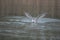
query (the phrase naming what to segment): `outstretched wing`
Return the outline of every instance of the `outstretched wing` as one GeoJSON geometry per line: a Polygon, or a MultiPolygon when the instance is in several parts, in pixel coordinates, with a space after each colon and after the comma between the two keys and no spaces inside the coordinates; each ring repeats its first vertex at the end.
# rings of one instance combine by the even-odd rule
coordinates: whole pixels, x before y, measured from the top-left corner
{"type": "Polygon", "coordinates": [[[43,18],[45,16],[46,16],[47,13],[42,13],[42,14],[37,16],[35,19],[36,20],[43,18]]]}
{"type": "Polygon", "coordinates": [[[32,17],[29,13],[25,12],[25,16],[32,19],[32,17]]]}
{"type": "Polygon", "coordinates": [[[42,13],[40,17],[39,15],[38,18],[44,18],[42,17],[46,16],[47,13],[42,13]]]}

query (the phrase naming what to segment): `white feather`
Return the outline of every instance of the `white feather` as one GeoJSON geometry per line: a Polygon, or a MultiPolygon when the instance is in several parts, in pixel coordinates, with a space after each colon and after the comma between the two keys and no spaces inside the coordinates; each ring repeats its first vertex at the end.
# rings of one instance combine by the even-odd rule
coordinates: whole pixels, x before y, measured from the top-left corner
{"type": "Polygon", "coordinates": [[[25,16],[32,19],[32,17],[29,13],[25,12],[25,16]]]}
{"type": "Polygon", "coordinates": [[[47,13],[45,13],[41,14],[42,15],[38,18],[44,18],[42,17],[46,16],[47,13]]]}

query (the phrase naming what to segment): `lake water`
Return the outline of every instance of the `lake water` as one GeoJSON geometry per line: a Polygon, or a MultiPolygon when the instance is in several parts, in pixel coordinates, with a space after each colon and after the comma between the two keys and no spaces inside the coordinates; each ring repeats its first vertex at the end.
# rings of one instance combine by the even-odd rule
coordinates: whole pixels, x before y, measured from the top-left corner
{"type": "Polygon", "coordinates": [[[34,23],[30,20],[32,19],[29,19],[25,17],[26,18],[22,17],[23,18],[19,17],[6,17],[8,18],[4,17],[0,19],[0,40],[60,40],[60,20],[56,19],[46,18],[42,18],[41,20],[39,19],[37,23],[34,23]],[[3,21],[3,19],[4,19],[4,20],[3,21]]]}

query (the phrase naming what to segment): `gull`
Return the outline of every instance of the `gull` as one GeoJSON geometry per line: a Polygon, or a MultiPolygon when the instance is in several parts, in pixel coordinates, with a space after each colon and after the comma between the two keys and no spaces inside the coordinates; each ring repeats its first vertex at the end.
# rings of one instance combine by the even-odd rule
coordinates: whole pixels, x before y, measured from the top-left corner
{"type": "Polygon", "coordinates": [[[44,17],[47,13],[41,13],[43,14],[36,16],[38,17],[33,17],[29,14],[31,13],[25,12],[25,16],[29,18],[29,20],[30,18],[33,23],[37,23],[38,19],[40,19],[44,17]]]}

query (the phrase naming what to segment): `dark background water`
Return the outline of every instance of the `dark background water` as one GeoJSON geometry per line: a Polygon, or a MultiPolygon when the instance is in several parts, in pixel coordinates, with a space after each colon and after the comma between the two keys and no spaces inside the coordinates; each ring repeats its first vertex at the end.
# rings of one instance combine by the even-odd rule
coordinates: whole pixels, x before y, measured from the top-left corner
{"type": "Polygon", "coordinates": [[[43,11],[43,12],[47,12],[49,14],[45,16],[47,17],[56,18],[60,18],[60,0],[0,0],[0,16],[19,16],[24,15],[25,10],[26,11],[30,13],[34,16],[35,16],[39,14],[43,11]]]}

